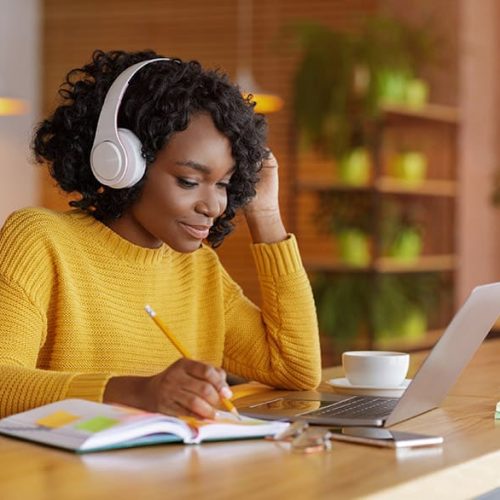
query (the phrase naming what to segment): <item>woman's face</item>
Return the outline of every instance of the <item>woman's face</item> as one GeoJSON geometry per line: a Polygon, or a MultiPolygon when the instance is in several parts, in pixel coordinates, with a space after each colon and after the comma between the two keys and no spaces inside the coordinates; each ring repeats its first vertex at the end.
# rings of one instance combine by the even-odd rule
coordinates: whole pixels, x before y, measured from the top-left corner
{"type": "Polygon", "coordinates": [[[140,197],[124,214],[121,218],[110,223],[109,227],[126,239],[140,246],[152,248],[159,247],[163,242],[178,252],[191,252],[199,248],[201,243],[208,235],[209,230],[215,219],[223,213],[227,204],[227,186],[235,166],[231,151],[230,141],[216,128],[210,115],[206,113],[201,113],[192,117],[186,130],[174,134],[160,152],[148,170],[147,177],[140,197]]]}

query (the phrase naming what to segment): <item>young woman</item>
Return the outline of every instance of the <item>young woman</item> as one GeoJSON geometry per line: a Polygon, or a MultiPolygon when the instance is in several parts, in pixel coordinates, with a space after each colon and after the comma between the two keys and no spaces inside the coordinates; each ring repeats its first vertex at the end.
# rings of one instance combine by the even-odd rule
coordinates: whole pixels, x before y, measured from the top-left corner
{"type": "Polygon", "coordinates": [[[23,209],[9,216],[0,234],[0,415],[7,415],[57,400],[73,397],[131,405],[153,411],[212,417],[221,397],[231,397],[224,371],[281,388],[312,389],[320,381],[320,355],[315,310],[310,286],[299,255],[295,238],[285,232],[278,205],[278,163],[265,146],[265,121],[223,73],[204,70],[197,61],[161,60],[144,65],[131,79],[119,106],[117,125],[133,132],[140,142],[139,150],[146,163],[145,175],[131,187],[113,188],[98,181],[89,160],[104,99],[114,80],[133,64],[160,57],[155,52],[95,52],[90,63],[69,73],[59,93],[63,100],[51,117],[40,124],[32,143],[37,161],[47,164],[60,189],[77,195],[69,212],[59,213],[45,209],[23,209]],[[215,252],[204,241],[216,248],[231,231],[233,217],[241,207],[253,241],[252,250],[262,293],[261,309],[249,301],[223,268],[215,252]],[[192,355],[192,359],[179,358],[179,354],[143,310],[149,303],[192,355]]]}

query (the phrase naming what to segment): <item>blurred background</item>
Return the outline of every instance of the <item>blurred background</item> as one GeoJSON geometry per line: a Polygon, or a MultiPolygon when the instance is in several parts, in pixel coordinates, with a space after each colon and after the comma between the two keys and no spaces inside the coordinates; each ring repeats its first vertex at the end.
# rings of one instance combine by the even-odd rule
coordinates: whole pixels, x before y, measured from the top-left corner
{"type": "MultiPolygon", "coordinates": [[[[34,125],[57,105],[57,91],[67,72],[87,62],[95,49],[136,50],[150,48],[164,55],[198,60],[206,67],[223,69],[244,91],[255,94],[258,108],[269,117],[269,144],[280,162],[282,211],[289,231],[296,233],[314,289],[320,323],[324,364],[335,362],[343,349],[366,348],[414,350],[432,345],[473,286],[500,279],[497,176],[499,152],[500,72],[497,51],[500,40],[500,4],[494,0],[421,0],[415,3],[392,0],[205,0],[0,0],[0,223],[15,209],[36,204],[64,210],[68,201],[54,186],[43,168],[34,165],[28,151],[34,125]]],[[[218,252],[226,267],[252,300],[259,302],[259,293],[249,249],[249,236],[243,222],[218,252]]]]}

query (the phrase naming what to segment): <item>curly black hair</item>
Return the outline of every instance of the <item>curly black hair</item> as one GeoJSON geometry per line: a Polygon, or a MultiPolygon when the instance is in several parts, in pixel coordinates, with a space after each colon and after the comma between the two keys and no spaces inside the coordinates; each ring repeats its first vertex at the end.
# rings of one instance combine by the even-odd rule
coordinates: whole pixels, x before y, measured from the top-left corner
{"type": "MultiPolygon", "coordinates": [[[[231,83],[226,75],[218,70],[204,70],[198,61],[185,62],[179,59],[150,63],[133,76],[122,100],[118,116],[118,126],[132,130],[142,142],[142,152],[148,167],[172,135],[187,128],[191,117],[198,112],[209,112],[217,129],[229,139],[236,167],[227,190],[228,200],[226,211],[214,222],[207,241],[214,247],[218,247],[233,228],[232,220],[238,208],[244,206],[254,195],[261,162],[266,156],[266,122],[264,116],[254,112],[255,105],[250,96],[243,98],[237,86],[231,83]]],[[[70,206],[79,208],[104,222],[120,217],[139,198],[147,174],[132,188],[115,189],[104,186],[93,176],[90,165],[90,155],[100,111],[109,88],[118,75],[133,64],[162,56],[152,51],[129,52],[96,50],[89,64],[69,72],[59,90],[63,101],[49,118],[41,122],[35,132],[32,146],[37,163],[47,163],[52,177],[65,192],[79,194],[78,199],[69,202],[70,206]]]]}

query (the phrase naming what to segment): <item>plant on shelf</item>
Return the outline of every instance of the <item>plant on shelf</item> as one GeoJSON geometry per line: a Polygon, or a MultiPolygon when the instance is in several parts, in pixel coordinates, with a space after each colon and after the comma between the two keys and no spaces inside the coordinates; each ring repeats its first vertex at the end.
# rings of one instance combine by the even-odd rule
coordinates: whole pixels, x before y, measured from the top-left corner
{"type": "Polygon", "coordinates": [[[322,333],[332,338],[336,346],[341,349],[354,345],[354,342],[364,338],[365,345],[368,341],[367,332],[374,331],[374,340],[380,342],[397,340],[416,341],[425,336],[429,318],[439,305],[439,297],[443,290],[443,284],[438,273],[416,274],[381,275],[374,281],[364,274],[331,276],[319,274],[313,279],[313,289],[317,305],[319,325],[322,333]]]}
{"type": "Polygon", "coordinates": [[[427,171],[427,156],[422,151],[401,149],[397,154],[395,154],[390,162],[389,174],[393,177],[398,179],[404,182],[408,185],[417,186],[425,180],[427,171]]]}
{"type": "Polygon", "coordinates": [[[366,147],[358,147],[353,149],[352,149],[341,158],[338,165],[338,180],[343,184],[353,186],[365,186],[369,184],[372,176],[372,163],[370,155],[366,147]]]}
{"type": "Polygon", "coordinates": [[[326,232],[334,234],[337,242],[339,260],[344,264],[356,267],[364,267],[369,265],[372,257],[370,247],[371,233],[373,226],[373,216],[370,199],[365,193],[352,191],[334,191],[321,193],[318,198],[318,218],[315,223],[326,232]]]}
{"type": "Polygon", "coordinates": [[[376,294],[373,298],[372,309],[372,323],[375,334],[375,339],[379,341],[399,339],[412,340],[417,340],[423,337],[427,330],[428,318],[438,304],[439,284],[439,275],[435,273],[416,274],[389,275],[381,276],[376,288],[376,294]]]}
{"type": "Polygon", "coordinates": [[[323,274],[317,274],[312,282],[318,317],[319,326],[321,333],[331,338],[337,346],[341,349],[345,346],[352,344],[354,340],[369,329],[369,316],[366,312],[370,310],[370,302],[369,283],[366,276],[362,274],[347,275],[343,274],[334,277],[323,274]]]}
{"type": "Polygon", "coordinates": [[[369,17],[358,32],[329,28],[317,23],[305,22],[292,25],[291,31],[302,54],[294,80],[294,111],[302,148],[315,150],[333,159],[339,164],[355,150],[370,149],[375,139],[376,121],[383,105],[389,102],[417,106],[425,103],[428,92],[425,82],[419,78],[422,68],[436,56],[437,41],[432,29],[426,27],[416,27],[409,23],[383,16],[369,17]]]}
{"type": "Polygon", "coordinates": [[[415,203],[411,204],[402,204],[395,200],[383,200],[382,207],[382,215],[380,223],[381,252],[383,256],[391,257],[397,260],[405,262],[410,262],[414,261],[421,255],[423,243],[423,225],[420,220],[420,214],[421,206],[415,203]]]}
{"type": "Polygon", "coordinates": [[[438,46],[438,41],[434,34],[434,30],[429,26],[416,26],[409,23],[382,16],[376,16],[369,19],[361,33],[362,41],[360,45],[361,59],[374,79],[370,91],[375,94],[374,98],[378,104],[399,104],[417,108],[423,106],[427,101],[429,89],[427,84],[420,76],[424,67],[435,60],[438,46]]]}

